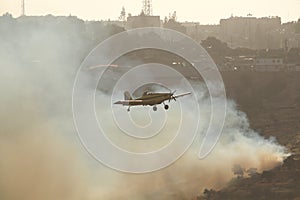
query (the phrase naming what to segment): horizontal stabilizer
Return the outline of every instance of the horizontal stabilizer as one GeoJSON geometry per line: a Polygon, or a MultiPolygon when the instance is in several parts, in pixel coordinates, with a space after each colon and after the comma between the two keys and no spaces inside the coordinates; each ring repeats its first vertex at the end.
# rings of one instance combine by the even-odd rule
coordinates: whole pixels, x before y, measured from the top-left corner
{"type": "Polygon", "coordinates": [[[125,92],[124,93],[124,100],[132,100],[132,98],[129,92],[127,91],[125,92]]]}

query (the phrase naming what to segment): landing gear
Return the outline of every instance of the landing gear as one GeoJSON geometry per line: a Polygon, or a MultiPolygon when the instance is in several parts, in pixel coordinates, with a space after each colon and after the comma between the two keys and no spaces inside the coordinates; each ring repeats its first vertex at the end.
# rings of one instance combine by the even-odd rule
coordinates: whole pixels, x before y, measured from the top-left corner
{"type": "Polygon", "coordinates": [[[164,105],[164,109],[167,110],[169,109],[169,106],[168,105],[164,105]]]}
{"type": "Polygon", "coordinates": [[[130,112],[130,107],[128,107],[127,112],[130,112]]]}
{"type": "Polygon", "coordinates": [[[155,106],[153,106],[153,111],[157,111],[157,107],[155,106]]]}

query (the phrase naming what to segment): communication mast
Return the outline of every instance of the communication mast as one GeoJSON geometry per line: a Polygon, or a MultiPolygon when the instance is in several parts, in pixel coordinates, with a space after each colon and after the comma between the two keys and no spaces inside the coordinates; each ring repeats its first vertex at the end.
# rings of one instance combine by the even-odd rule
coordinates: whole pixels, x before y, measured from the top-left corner
{"type": "Polygon", "coordinates": [[[142,9],[144,14],[147,16],[152,16],[152,0],[143,0],[143,9],[142,9]]]}
{"type": "Polygon", "coordinates": [[[25,16],[25,0],[21,0],[21,16],[25,16]]]}

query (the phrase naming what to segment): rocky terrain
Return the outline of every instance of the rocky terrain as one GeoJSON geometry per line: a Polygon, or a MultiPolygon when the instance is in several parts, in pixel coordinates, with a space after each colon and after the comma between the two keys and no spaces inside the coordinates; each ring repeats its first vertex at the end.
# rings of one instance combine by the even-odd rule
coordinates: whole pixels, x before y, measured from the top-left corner
{"type": "Polygon", "coordinates": [[[300,72],[223,72],[223,77],[228,97],[235,100],[240,110],[244,111],[248,117],[252,128],[254,129],[262,135],[266,137],[274,136],[280,144],[285,145],[292,152],[296,154],[300,154],[299,144],[300,140],[300,72]]]}
{"type": "Polygon", "coordinates": [[[272,136],[276,138],[279,143],[287,147],[287,149],[293,154],[285,160],[283,164],[269,171],[265,171],[261,173],[254,173],[247,177],[238,177],[234,179],[224,188],[219,191],[208,189],[204,190],[202,195],[195,199],[215,200],[222,199],[279,199],[300,199],[300,105],[300,72],[224,72],[223,77],[226,87],[228,97],[233,99],[237,102],[239,109],[247,113],[252,128],[267,138],[272,136]]]}
{"type": "Polygon", "coordinates": [[[205,189],[202,196],[197,197],[197,200],[216,200],[220,199],[224,200],[229,199],[233,200],[234,199],[276,199],[281,200],[300,199],[300,193],[299,195],[300,188],[299,184],[300,168],[300,159],[296,156],[292,155],[285,160],[282,166],[277,167],[274,169],[269,171],[265,171],[260,174],[254,174],[250,177],[244,178],[237,178],[232,180],[226,187],[219,191],[205,189]]]}

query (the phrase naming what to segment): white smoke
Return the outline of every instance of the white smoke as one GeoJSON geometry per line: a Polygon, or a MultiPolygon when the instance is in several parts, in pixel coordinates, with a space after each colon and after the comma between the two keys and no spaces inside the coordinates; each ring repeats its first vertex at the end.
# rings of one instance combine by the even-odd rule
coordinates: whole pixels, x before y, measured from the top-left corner
{"type": "MultiPolygon", "coordinates": [[[[226,119],[221,137],[214,149],[205,159],[199,160],[197,156],[203,136],[203,134],[206,130],[210,119],[210,100],[206,93],[205,87],[200,86],[201,90],[197,92],[200,97],[200,128],[195,141],[190,150],[185,153],[184,156],[172,165],[160,171],[148,174],[138,175],[120,175],[117,185],[118,193],[113,195],[119,198],[123,197],[140,199],[147,198],[169,199],[170,197],[179,198],[190,198],[197,195],[206,188],[220,189],[222,187],[235,176],[232,170],[233,166],[237,164],[245,169],[256,168],[258,172],[271,169],[276,166],[281,164],[287,155],[286,150],[283,146],[279,145],[274,138],[265,139],[250,128],[245,113],[238,111],[234,102],[228,99],[228,103],[226,119]]],[[[169,134],[169,137],[158,136],[157,140],[148,143],[144,141],[131,140],[123,136],[124,134],[119,128],[112,128],[116,126],[114,120],[108,120],[110,106],[99,105],[98,116],[101,121],[101,115],[105,117],[107,128],[105,133],[119,146],[130,151],[150,151],[167,144],[174,135],[175,130],[171,128],[165,128],[161,135],[169,134]]],[[[167,115],[171,127],[178,123],[178,114],[179,110],[176,102],[170,105],[175,111],[170,110],[171,114],[167,115]]],[[[153,112],[151,108],[145,108],[143,109],[132,109],[133,115],[138,115],[140,120],[149,118],[148,111],[153,112]]],[[[188,100],[185,99],[181,101],[183,112],[194,112],[195,109],[189,106],[188,100]]],[[[106,95],[101,98],[109,98],[106,95]]],[[[120,109],[126,110],[126,108],[121,107],[120,109]]],[[[193,131],[188,129],[185,131],[193,131]]]]}
{"type": "MultiPolygon", "coordinates": [[[[0,199],[7,200],[15,200],[62,199],[66,200],[89,199],[176,199],[189,198],[199,194],[205,188],[219,188],[223,186],[233,177],[232,168],[234,164],[238,164],[245,168],[256,168],[260,171],[272,168],[281,163],[286,155],[284,147],[278,145],[273,138],[265,139],[250,129],[246,115],[238,110],[232,101],[228,102],[226,121],[220,140],[211,154],[205,160],[198,160],[197,155],[202,136],[206,129],[210,115],[210,102],[204,88],[198,91],[201,119],[199,134],[190,150],[180,159],[172,165],[157,172],[139,175],[125,174],[112,170],[93,160],[83,149],[79,144],[73,122],[71,108],[71,99],[72,87],[76,71],[87,48],[84,37],[78,33],[77,29],[67,32],[73,24],[72,19],[63,30],[55,29],[55,20],[50,17],[43,19],[49,23],[47,29],[32,27],[20,27],[19,35],[15,35],[15,30],[10,28],[15,22],[0,25],[5,34],[0,35],[1,98],[0,103],[1,116],[0,139],[0,199]],[[33,37],[24,37],[28,34],[33,37]]],[[[107,132],[117,144],[132,150],[139,150],[145,146],[141,143],[137,145],[116,128],[112,120],[107,123],[107,132]]],[[[170,140],[174,131],[171,127],[178,122],[178,101],[171,104],[173,114],[168,116],[170,121],[170,127],[164,131],[169,133],[148,145],[149,150],[157,148],[170,140]]],[[[193,108],[188,107],[188,99],[183,99],[182,103],[184,112],[193,112],[193,108]]],[[[110,107],[100,107],[97,114],[105,117],[109,111],[110,107]]],[[[139,119],[143,116],[140,112],[139,119]]]]}

